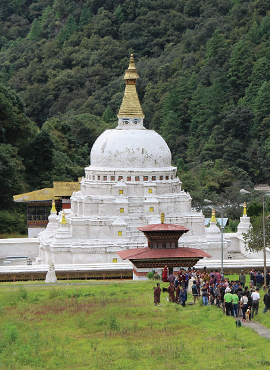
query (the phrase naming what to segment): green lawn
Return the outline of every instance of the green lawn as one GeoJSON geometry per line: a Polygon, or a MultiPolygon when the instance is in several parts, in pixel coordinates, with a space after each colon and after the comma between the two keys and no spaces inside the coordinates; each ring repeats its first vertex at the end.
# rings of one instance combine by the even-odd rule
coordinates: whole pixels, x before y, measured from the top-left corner
{"type": "MultiPolygon", "coordinates": [[[[110,282],[92,281],[87,284],[77,285],[60,284],[52,287],[42,284],[35,286],[28,284],[0,284],[0,291],[0,326],[1,330],[0,345],[0,368],[21,370],[40,369],[102,369],[106,370],[149,369],[178,369],[182,367],[186,369],[229,369],[233,363],[240,369],[255,367],[259,369],[270,369],[270,342],[245,327],[236,328],[234,318],[224,316],[221,310],[215,307],[203,307],[199,304],[183,307],[167,302],[165,292],[161,297],[161,307],[155,307],[153,303],[153,281],[141,282],[110,282]]],[[[257,315],[270,328],[270,313],[257,315]]],[[[192,300],[191,295],[188,300],[192,300]]]]}

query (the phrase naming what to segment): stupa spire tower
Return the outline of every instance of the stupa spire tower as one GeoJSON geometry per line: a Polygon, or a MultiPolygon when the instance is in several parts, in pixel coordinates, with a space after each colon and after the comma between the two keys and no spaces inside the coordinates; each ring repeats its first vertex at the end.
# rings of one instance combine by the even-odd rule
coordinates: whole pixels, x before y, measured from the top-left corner
{"type": "Polygon", "coordinates": [[[139,100],[136,89],[136,80],[140,77],[136,69],[133,54],[131,54],[129,66],[125,73],[124,78],[126,82],[126,85],[123,100],[118,113],[118,129],[133,129],[135,128],[144,129],[143,124],[143,120],[144,116],[139,100]]]}

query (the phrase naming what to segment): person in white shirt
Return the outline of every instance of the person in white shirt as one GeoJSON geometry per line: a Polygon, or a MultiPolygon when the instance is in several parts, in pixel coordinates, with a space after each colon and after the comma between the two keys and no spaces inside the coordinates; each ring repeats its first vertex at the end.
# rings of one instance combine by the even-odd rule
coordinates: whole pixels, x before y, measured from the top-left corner
{"type": "Polygon", "coordinates": [[[252,302],[252,309],[251,316],[253,320],[254,315],[254,311],[255,311],[255,315],[259,314],[258,313],[259,305],[260,296],[259,292],[259,288],[256,288],[256,291],[251,294],[252,302]]]}

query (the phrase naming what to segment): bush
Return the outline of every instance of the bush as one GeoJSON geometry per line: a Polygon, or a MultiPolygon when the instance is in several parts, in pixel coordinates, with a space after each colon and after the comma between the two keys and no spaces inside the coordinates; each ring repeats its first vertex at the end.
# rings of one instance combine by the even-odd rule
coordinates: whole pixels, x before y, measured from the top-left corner
{"type": "Polygon", "coordinates": [[[22,214],[15,211],[11,211],[4,210],[0,211],[0,233],[2,234],[7,233],[18,232],[22,234],[27,234],[27,229],[26,218],[25,214],[22,214]]]}
{"type": "Polygon", "coordinates": [[[16,341],[18,338],[18,331],[16,326],[14,325],[8,325],[6,331],[5,330],[5,335],[7,342],[12,343],[12,342],[16,342],[16,341]]]}
{"type": "Polygon", "coordinates": [[[154,271],[149,271],[151,272],[147,273],[146,277],[150,280],[160,280],[161,278],[161,276],[154,271]]]}

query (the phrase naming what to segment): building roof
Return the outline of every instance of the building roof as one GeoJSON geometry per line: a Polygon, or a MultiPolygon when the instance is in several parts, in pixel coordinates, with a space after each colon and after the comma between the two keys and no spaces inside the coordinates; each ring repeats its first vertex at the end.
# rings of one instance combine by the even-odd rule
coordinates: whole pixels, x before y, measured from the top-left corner
{"type": "Polygon", "coordinates": [[[53,188],[47,188],[41,189],[26,193],[15,195],[13,197],[14,201],[17,202],[27,202],[51,200],[55,200],[61,198],[59,197],[67,196],[71,196],[74,191],[79,191],[80,189],[80,183],[78,182],[54,182],[53,184],[53,188]]]}
{"type": "Polygon", "coordinates": [[[185,247],[178,247],[180,248],[168,249],[160,249],[140,248],[120,251],[116,253],[124,260],[128,259],[132,261],[133,260],[157,259],[178,258],[199,258],[210,257],[212,256],[200,249],[191,248],[185,247]]]}
{"type": "Polygon", "coordinates": [[[160,224],[145,225],[147,226],[138,227],[137,229],[143,232],[156,232],[169,231],[173,231],[177,232],[181,231],[183,232],[187,232],[190,230],[185,227],[180,225],[179,225],[163,223],[158,223],[160,224]]]}

